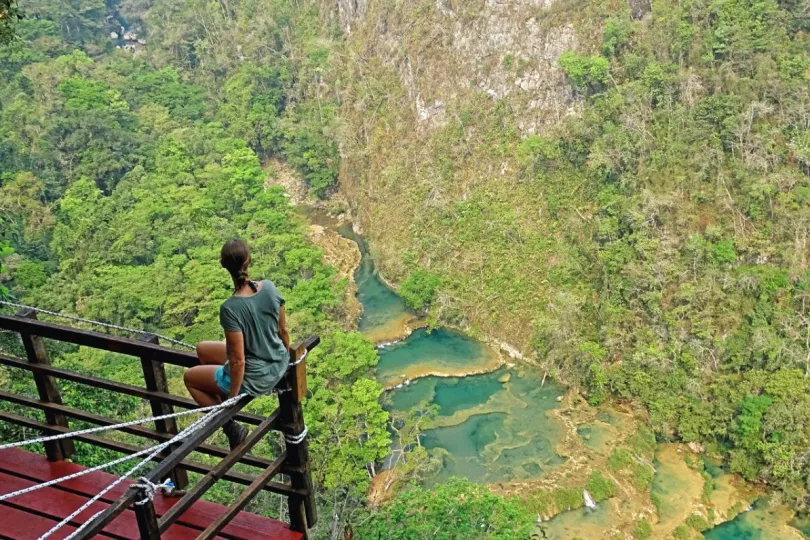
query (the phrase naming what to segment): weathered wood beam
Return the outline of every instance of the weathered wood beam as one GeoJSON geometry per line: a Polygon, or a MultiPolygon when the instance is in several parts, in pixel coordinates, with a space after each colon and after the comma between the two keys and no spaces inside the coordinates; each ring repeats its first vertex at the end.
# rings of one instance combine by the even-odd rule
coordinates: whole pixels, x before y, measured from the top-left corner
{"type": "MultiPolygon", "coordinates": [[[[36,429],[46,433],[67,433],[71,430],[57,426],[51,426],[47,424],[27,417],[4,411],[0,411],[0,421],[4,421],[32,429],[36,429]]],[[[73,439],[124,454],[131,454],[143,449],[136,446],[91,435],[80,435],[73,439]]],[[[293,496],[304,497],[306,492],[295,489],[288,485],[275,482],[270,482],[266,485],[265,490],[286,496],[293,496]]],[[[206,475],[212,470],[213,466],[193,461],[183,460],[179,466],[188,471],[206,475]]],[[[254,476],[233,472],[229,472],[223,476],[224,480],[243,485],[249,485],[255,480],[254,476]]],[[[152,460],[158,463],[161,458],[157,457],[152,460]]],[[[0,470],[4,469],[0,459],[0,470]]]]}
{"type": "MultiPolygon", "coordinates": [[[[144,478],[150,481],[157,483],[182,462],[185,457],[193,451],[204,440],[228,421],[233,419],[238,411],[248,403],[250,399],[241,399],[230,407],[219,411],[213,416],[199,429],[188,436],[177,449],[159,463],[144,478]]],[[[91,538],[102,531],[107,524],[132,504],[138,493],[130,488],[127,493],[111,504],[83,530],[75,537],[79,540],[91,538]]]]}
{"type": "Polygon", "coordinates": [[[210,540],[217,536],[234,517],[263,489],[265,485],[278,471],[283,461],[279,459],[275,468],[269,468],[256,478],[250,486],[239,495],[223,514],[222,514],[213,522],[198,536],[197,540],[210,540]]]}
{"type": "MultiPolygon", "coordinates": [[[[51,366],[43,338],[23,331],[20,335],[24,346],[29,364],[33,366],[51,366]]],[[[58,404],[62,403],[60,391],[55,379],[49,375],[39,372],[34,372],[34,379],[40,399],[46,402],[58,404]]],[[[75,451],[74,443],[68,439],[60,441],[53,441],[45,443],[46,454],[49,461],[56,461],[70,458],[75,451]]],[[[47,411],[45,415],[48,424],[69,427],[68,421],[63,415],[47,411]]],[[[36,312],[29,309],[23,309],[18,313],[23,320],[36,321],[36,312]]]]}
{"type": "Polygon", "coordinates": [[[134,339],[110,335],[98,332],[78,329],[71,327],[9,315],[0,315],[0,328],[56,340],[138,357],[149,355],[152,358],[170,364],[186,367],[192,367],[200,364],[195,353],[175,349],[154,344],[141,342],[134,339]]]}
{"type": "MultiPolygon", "coordinates": [[[[145,384],[149,391],[169,393],[168,380],[165,371],[164,363],[153,358],[151,353],[140,357],[145,384]]],[[[159,432],[171,435],[178,434],[177,421],[173,418],[155,420],[155,429],[159,432]]],[[[153,416],[160,416],[174,413],[173,407],[158,399],[149,399],[153,416]]],[[[169,475],[175,486],[179,489],[184,489],[188,484],[188,475],[183,469],[171,470],[169,475]]],[[[140,336],[138,340],[145,343],[158,344],[158,339],[156,335],[140,336]]],[[[179,445],[171,445],[162,452],[160,456],[167,457],[179,445]]]]}
{"type": "MultiPolygon", "coordinates": [[[[201,479],[183,496],[181,500],[175,503],[170,510],[163,515],[159,522],[160,532],[164,532],[213,485],[225,475],[254,445],[260,441],[273,425],[273,420],[269,418],[266,422],[255,428],[244,441],[210,471],[206,476],[201,479]]],[[[286,453],[282,453],[266,470],[273,470],[276,475],[282,466],[286,458],[286,453]]]]}
{"type": "MultiPolygon", "coordinates": [[[[149,400],[156,399],[172,405],[190,409],[199,407],[196,403],[189,399],[176,396],[163,392],[150,391],[143,388],[122,383],[90,375],[51,366],[32,365],[22,360],[0,354],[0,365],[22,369],[36,373],[48,374],[61,379],[68,380],[111,391],[149,400]]],[[[264,418],[253,414],[240,413],[235,419],[254,425],[260,425],[264,418]]]]}

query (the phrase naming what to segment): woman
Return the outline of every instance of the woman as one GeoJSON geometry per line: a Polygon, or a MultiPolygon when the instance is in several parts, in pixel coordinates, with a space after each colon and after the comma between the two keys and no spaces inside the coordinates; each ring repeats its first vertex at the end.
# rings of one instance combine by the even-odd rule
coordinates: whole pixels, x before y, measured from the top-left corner
{"type": "MultiPolygon", "coordinates": [[[[188,369],[184,376],[184,382],[193,399],[201,406],[215,405],[224,399],[244,393],[257,396],[271,393],[288,368],[289,362],[289,335],[287,330],[284,306],[285,302],[272,282],[268,280],[257,282],[249,280],[248,270],[251,260],[249,249],[243,241],[235,239],[227,241],[221,251],[221,265],[230,272],[234,285],[234,294],[220,306],[220,322],[225,332],[225,342],[203,342],[198,345],[197,352],[201,365],[188,369]]],[[[244,440],[248,430],[234,421],[230,421],[222,427],[232,449],[244,440]]]]}

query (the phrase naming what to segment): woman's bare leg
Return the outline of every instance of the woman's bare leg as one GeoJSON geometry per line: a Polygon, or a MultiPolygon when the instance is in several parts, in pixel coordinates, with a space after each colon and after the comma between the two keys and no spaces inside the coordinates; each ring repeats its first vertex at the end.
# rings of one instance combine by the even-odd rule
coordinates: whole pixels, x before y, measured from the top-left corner
{"type": "Polygon", "coordinates": [[[227,360],[226,342],[222,341],[203,341],[198,344],[197,349],[197,355],[202,365],[224,365],[227,360]]]}
{"type": "Polygon", "coordinates": [[[219,366],[215,365],[202,365],[190,368],[184,374],[184,382],[192,398],[201,406],[210,406],[218,404],[222,402],[223,393],[216,383],[215,374],[219,366]]]}
{"type": "MultiPolygon", "coordinates": [[[[196,366],[189,369],[184,373],[184,382],[193,399],[201,406],[212,406],[221,403],[225,395],[216,383],[215,375],[220,366],[214,364],[196,366]]],[[[246,438],[248,431],[245,427],[238,424],[232,419],[221,427],[228,439],[229,445],[232,450],[246,438]]]]}

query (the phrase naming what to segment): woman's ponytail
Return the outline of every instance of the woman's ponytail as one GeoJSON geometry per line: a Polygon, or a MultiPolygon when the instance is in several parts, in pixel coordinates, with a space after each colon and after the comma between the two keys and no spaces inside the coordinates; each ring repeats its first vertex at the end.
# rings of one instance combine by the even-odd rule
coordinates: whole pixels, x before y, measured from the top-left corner
{"type": "Polygon", "coordinates": [[[245,284],[249,284],[252,290],[257,293],[257,286],[249,278],[249,266],[251,262],[250,252],[246,244],[241,239],[233,239],[226,242],[221,251],[221,264],[231,275],[236,290],[241,289],[245,284]]]}

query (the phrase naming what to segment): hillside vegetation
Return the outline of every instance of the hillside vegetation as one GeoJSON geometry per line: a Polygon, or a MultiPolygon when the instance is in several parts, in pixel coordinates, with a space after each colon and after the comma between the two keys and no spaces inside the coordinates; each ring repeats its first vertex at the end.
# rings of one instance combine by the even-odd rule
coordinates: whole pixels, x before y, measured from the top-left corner
{"type": "MultiPolygon", "coordinates": [[[[523,538],[531,534],[536,513],[581,506],[583,485],[552,486],[521,501],[495,496],[485,487],[457,479],[430,489],[416,486],[427,453],[414,432],[404,489],[379,510],[366,504],[365,496],[389,449],[388,414],[381,406],[382,389],[372,376],[379,357],[372,344],[346,326],[346,283],[307,239],[305,225],[274,180],[269,162],[282,161],[296,171],[313,197],[345,200],[370,244],[375,263],[431,325],[447,324],[512,344],[534,366],[597,405],[619,401],[639,416],[638,449],[616,449],[603,471],[591,471],[585,485],[598,502],[620,494],[609,474],[631,479],[648,495],[657,441],[697,442],[726,459],[732,471],[781,493],[795,509],[805,509],[810,485],[810,46],[810,4],[805,0],[564,1],[418,0],[311,0],[24,0],[18,5],[23,18],[0,16],[0,246],[0,297],[193,341],[221,338],[216,309],[232,290],[216,254],[224,239],[240,235],[254,248],[254,275],[273,279],[285,297],[294,338],[318,332],[324,340],[308,359],[309,391],[305,406],[321,520],[312,538],[523,538]]],[[[125,357],[50,343],[54,364],[133,384],[141,383],[139,366],[125,357]]],[[[122,419],[144,415],[143,403],[64,383],[65,403],[122,419]]],[[[29,375],[0,368],[0,383],[16,392],[37,395],[29,375]]],[[[89,466],[109,459],[108,452],[79,444],[78,461],[89,466]]],[[[250,510],[285,519],[279,500],[263,496],[250,510]]],[[[0,332],[0,352],[23,355],[16,337],[0,332]]],[[[3,423],[0,439],[22,440],[22,430],[3,423]]],[[[251,404],[258,413],[268,413],[276,404],[272,396],[251,404]]],[[[209,497],[227,502],[234,488],[218,485],[209,497]]],[[[650,537],[651,523],[640,517],[635,537],[650,537]]],[[[280,447],[270,439],[258,451],[271,457],[280,447]]],[[[0,2],[0,14],[16,13],[16,2],[0,2]]],[[[425,411],[416,411],[401,422],[416,425],[425,411]]],[[[172,372],[172,390],[182,392],[178,372],[172,372]]]]}
{"type": "MultiPolygon", "coordinates": [[[[310,395],[304,405],[321,514],[329,516],[313,534],[326,536],[343,525],[362,501],[370,481],[368,468],[388,453],[387,414],[380,405],[381,386],[370,376],[378,358],[374,347],[359,334],[343,331],[346,281],[322,261],[324,254],[306,241],[307,226],[294,211],[281,187],[269,186],[260,160],[279,157],[298,168],[316,193],[335,183],[334,144],[320,127],[316,101],[310,101],[304,89],[312,71],[326,60],[308,28],[318,28],[317,12],[285,1],[263,2],[230,18],[203,2],[154,2],[146,19],[173,22],[146,34],[155,50],[137,44],[135,52],[118,48],[109,31],[120,33],[117,7],[136,18],[134,3],[119,6],[92,0],[69,2],[44,0],[20,3],[25,17],[13,28],[19,38],[0,48],[0,298],[133,328],[155,331],[189,342],[223,338],[218,318],[219,305],[232,293],[232,282],[219,263],[219,250],[226,238],[243,237],[253,249],[252,276],[271,278],[284,295],[293,339],[320,333],[322,345],[308,357],[310,395]],[[261,51],[242,45],[242,58],[222,58],[208,40],[224,39],[222,35],[192,35],[208,24],[207,15],[222,23],[218,31],[235,33],[248,22],[262,25],[261,51]]],[[[143,387],[141,367],[135,358],[48,342],[53,364],[143,387]]],[[[149,415],[142,401],[62,382],[65,404],[120,419],[149,415]]],[[[0,381],[15,392],[37,396],[31,374],[2,368],[0,381]]],[[[91,466],[120,456],[78,442],[77,462],[91,466]]],[[[252,507],[256,511],[286,520],[284,504],[264,493],[252,507]]],[[[24,357],[22,346],[13,334],[1,333],[0,351],[24,357]]],[[[3,441],[30,439],[31,433],[5,422],[0,428],[3,441]]],[[[239,488],[220,483],[207,495],[217,501],[231,501],[239,488]]],[[[250,404],[257,413],[269,414],[277,404],[273,395],[250,404]]],[[[272,438],[259,445],[259,455],[277,456],[280,442],[272,438]]],[[[172,392],[182,393],[181,370],[170,371],[172,392]]]]}
{"type": "Polygon", "coordinates": [[[659,438],[702,442],[727,454],[734,472],[780,487],[793,501],[804,504],[808,479],[807,445],[810,434],[810,349],[808,229],[810,222],[810,113],[808,3],[776,0],[658,1],[634,11],[624,2],[558,2],[548,9],[481,2],[367,3],[348,33],[341,115],[347,166],[341,181],[384,269],[434,319],[511,342],[553,376],[580,389],[593,405],[610,399],[629,400],[642,407],[659,438]],[[538,109],[529,107],[517,83],[547,58],[517,44],[497,49],[505,40],[474,32],[506,17],[517,28],[539,28],[542,43],[568,46],[549,69],[559,70],[567,91],[548,83],[549,98],[538,109]],[[489,38],[499,55],[466,58],[464,53],[489,38]],[[516,88],[498,98],[494,72],[516,88]],[[469,68],[465,78],[439,78],[440,70],[456,75],[463,60],[469,68]],[[420,105],[441,101],[441,107],[420,116],[420,105]],[[540,117],[543,123],[527,129],[525,119],[540,117]]]}

